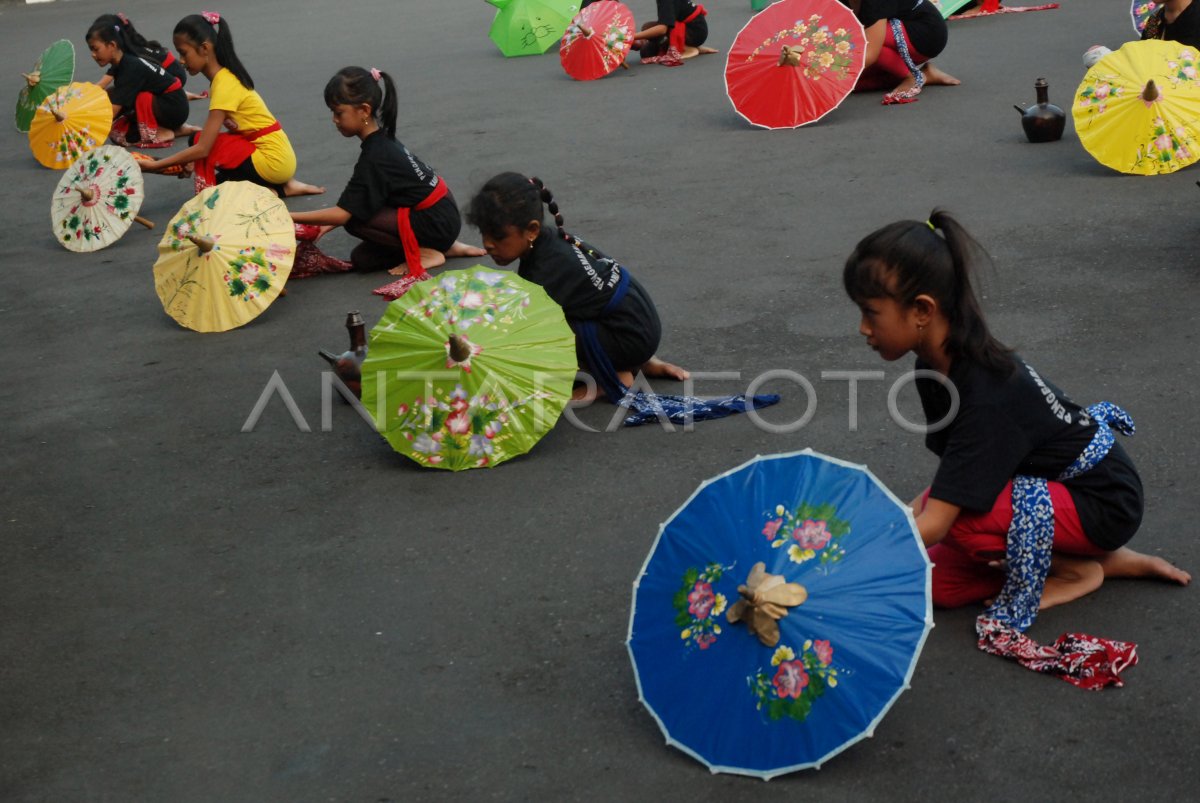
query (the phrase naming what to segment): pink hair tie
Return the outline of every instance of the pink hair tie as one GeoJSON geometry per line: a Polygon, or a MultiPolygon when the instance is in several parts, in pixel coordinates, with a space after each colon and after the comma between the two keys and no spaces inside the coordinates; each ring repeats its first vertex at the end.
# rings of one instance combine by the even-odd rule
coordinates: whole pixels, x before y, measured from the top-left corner
{"type": "Polygon", "coordinates": [[[210,11],[201,11],[201,16],[216,30],[220,21],[220,17],[219,13],[210,11]]]}
{"type": "Polygon", "coordinates": [[[129,25],[129,20],[127,16],[122,12],[118,12],[116,15],[122,24],[129,25]]]}
{"type": "Polygon", "coordinates": [[[372,67],[369,71],[373,79],[377,82],[381,80],[381,72],[376,68],[372,67]]]}

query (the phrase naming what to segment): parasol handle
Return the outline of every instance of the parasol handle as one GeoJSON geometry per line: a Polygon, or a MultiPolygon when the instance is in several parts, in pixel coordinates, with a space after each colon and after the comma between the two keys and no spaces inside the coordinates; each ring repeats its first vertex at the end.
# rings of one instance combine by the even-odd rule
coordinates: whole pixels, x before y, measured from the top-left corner
{"type": "Polygon", "coordinates": [[[1150,103],[1155,101],[1161,96],[1153,79],[1150,79],[1147,83],[1141,95],[1142,100],[1147,103],[1150,103]]]}
{"type": "Polygon", "coordinates": [[[148,229],[152,229],[155,227],[155,223],[148,219],[141,216],[135,216],[133,221],[148,229]]]}
{"type": "Polygon", "coordinates": [[[789,66],[796,67],[800,66],[802,50],[793,50],[790,46],[784,45],[781,50],[780,58],[777,66],[789,66]]]}
{"type": "Polygon", "coordinates": [[[460,363],[465,361],[471,356],[471,352],[470,348],[464,340],[457,334],[453,334],[449,336],[449,356],[456,362],[460,363]]]}
{"type": "Polygon", "coordinates": [[[209,253],[215,246],[215,240],[210,237],[195,234],[187,235],[187,239],[197,246],[201,254],[209,253]]]}
{"type": "Polygon", "coordinates": [[[94,190],[89,187],[81,186],[75,188],[81,196],[84,202],[90,202],[94,200],[95,196],[94,190]]]}
{"type": "Polygon", "coordinates": [[[628,70],[630,69],[629,65],[624,61],[622,61],[619,66],[623,69],[628,70]]]}
{"type": "Polygon", "coordinates": [[[21,73],[30,88],[36,86],[40,81],[40,71],[35,71],[31,73],[21,73]]]}
{"type": "Polygon", "coordinates": [[[595,30],[584,24],[580,23],[579,22],[578,27],[583,34],[585,38],[590,38],[593,34],[595,30]]]}
{"type": "Polygon", "coordinates": [[[53,115],[57,122],[61,123],[65,121],[66,117],[57,107],[51,110],[53,115]]]}

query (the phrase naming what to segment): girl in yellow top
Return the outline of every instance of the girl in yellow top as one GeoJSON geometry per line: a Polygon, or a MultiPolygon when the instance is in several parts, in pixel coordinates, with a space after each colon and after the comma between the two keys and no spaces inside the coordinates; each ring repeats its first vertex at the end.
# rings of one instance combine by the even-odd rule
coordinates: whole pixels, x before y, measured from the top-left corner
{"type": "Polygon", "coordinates": [[[214,11],[185,17],[174,28],[174,43],[182,63],[190,75],[204,74],[211,82],[209,113],[202,130],[191,136],[189,147],[162,159],[140,163],[144,172],[161,172],[175,165],[191,164],[197,194],[208,186],[231,180],[249,181],[267,187],[281,196],[323,194],[323,188],[295,180],[296,156],[289,140],[254,88],[253,80],[236,55],[228,22],[214,11]]]}

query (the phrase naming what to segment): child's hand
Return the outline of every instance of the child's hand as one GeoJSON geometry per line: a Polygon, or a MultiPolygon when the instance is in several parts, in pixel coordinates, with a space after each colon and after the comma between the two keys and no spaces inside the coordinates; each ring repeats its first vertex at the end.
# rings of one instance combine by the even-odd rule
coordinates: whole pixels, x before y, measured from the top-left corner
{"type": "Polygon", "coordinates": [[[337,227],[332,225],[324,225],[319,227],[319,232],[313,241],[314,243],[319,241],[325,235],[337,227]]]}

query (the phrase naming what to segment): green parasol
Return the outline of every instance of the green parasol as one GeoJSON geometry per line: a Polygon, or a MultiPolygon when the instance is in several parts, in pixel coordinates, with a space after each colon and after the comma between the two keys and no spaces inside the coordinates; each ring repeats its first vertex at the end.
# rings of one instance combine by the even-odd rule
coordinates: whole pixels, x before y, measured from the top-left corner
{"type": "Polygon", "coordinates": [[[19,132],[28,133],[36,109],[46,98],[55,93],[58,89],[71,83],[73,79],[75,60],[74,46],[69,40],[61,39],[49,46],[41,55],[30,72],[22,74],[26,84],[19,92],[16,108],[15,125],[19,132]]]}
{"type": "Polygon", "coordinates": [[[362,367],[362,403],[393,448],[424,466],[455,470],[493,466],[526,452],[553,427],[569,399],[577,365],[574,336],[559,306],[539,287],[511,273],[476,267],[444,273],[434,280],[417,283],[403,297],[392,302],[370,335],[368,356],[362,367]]]}
{"type": "Polygon", "coordinates": [[[541,54],[560,41],[575,15],[580,11],[580,0],[485,0],[499,9],[489,31],[489,36],[506,57],[541,54]]]}

